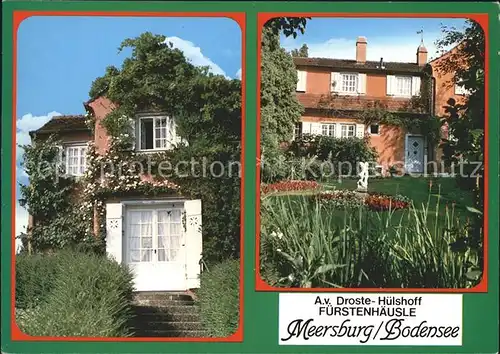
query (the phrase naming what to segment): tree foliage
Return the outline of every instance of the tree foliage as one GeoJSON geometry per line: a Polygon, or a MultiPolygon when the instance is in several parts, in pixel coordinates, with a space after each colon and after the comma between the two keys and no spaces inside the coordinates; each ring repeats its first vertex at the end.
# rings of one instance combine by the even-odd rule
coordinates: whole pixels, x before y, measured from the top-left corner
{"type": "Polygon", "coordinates": [[[261,147],[263,155],[268,159],[272,159],[278,155],[280,142],[291,140],[295,124],[299,121],[303,110],[295,95],[297,80],[296,70],[291,55],[280,46],[280,34],[296,37],[300,32],[304,34],[307,18],[277,18],[267,22],[263,28],[261,48],[261,147]]]}
{"type": "Polygon", "coordinates": [[[293,49],[291,52],[292,57],[302,57],[306,58],[309,56],[308,53],[308,48],[307,44],[303,44],[299,49],[293,49]]]}
{"type": "Polygon", "coordinates": [[[473,190],[475,195],[475,203],[471,217],[471,222],[460,234],[456,242],[451,246],[457,251],[462,252],[468,248],[478,251],[480,258],[478,268],[482,270],[483,264],[483,224],[484,220],[482,212],[484,205],[484,150],[485,138],[484,134],[485,112],[485,84],[484,80],[485,52],[485,37],[481,25],[469,19],[464,30],[443,27],[443,38],[437,42],[438,48],[443,48],[456,45],[440,63],[437,69],[444,73],[455,73],[455,82],[465,88],[468,93],[460,103],[451,97],[448,101],[445,119],[448,124],[448,137],[442,141],[443,153],[447,163],[462,163],[462,169],[468,176],[458,176],[457,181],[461,187],[473,190]],[[481,163],[480,168],[476,171],[477,163],[481,163]]]}

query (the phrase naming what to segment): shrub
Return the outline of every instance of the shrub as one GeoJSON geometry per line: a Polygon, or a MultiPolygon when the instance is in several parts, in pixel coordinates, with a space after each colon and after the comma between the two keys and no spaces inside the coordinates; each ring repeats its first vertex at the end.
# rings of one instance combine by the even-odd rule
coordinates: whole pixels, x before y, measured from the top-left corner
{"type": "Polygon", "coordinates": [[[58,272],[58,268],[61,258],[58,254],[34,255],[23,254],[16,256],[15,277],[16,275],[15,292],[15,298],[16,308],[21,309],[27,309],[39,305],[44,302],[51,291],[53,287],[55,277],[58,272]]]}
{"type": "Polygon", "coordinates": [[[307,157],[315,156],[322,161],[330,161],[333,165],[335,175],[351,176],[356,175],[357,163],[360,161],[374,162],[377,156],[375,149],[369,146],[367,139],[351,137],[352,138],[338,138],[318,135],[314,136],[307,135],[293,141],[288,151],[297,157],[307,157]]]}
{"type": "Polygon", "coordinates": [[[240,276],[240,260],[227,260],[212,267],[201,275],[201,284],[198,293],[198,299],[200,306],[202,322],[209,336],[216,337],[226,337],[231,335],[237,330],[239,322],[239,296],[240,286],[239,282],[240,276]]]}
{"type": "Polygon", "coordinates": [[[131,307],[133,286],[132,281],[132,275],[126,266],[121,265],[105,257],[86,253],[65,252],[59,256],[60,260],[52,291],[47,297],[46,301],[33,311],[18,322],[21,330],[30,335],[37,336],[71,336],[104,337],[127,336],[131,334],[127,326],[132,315],[131,307]]]}

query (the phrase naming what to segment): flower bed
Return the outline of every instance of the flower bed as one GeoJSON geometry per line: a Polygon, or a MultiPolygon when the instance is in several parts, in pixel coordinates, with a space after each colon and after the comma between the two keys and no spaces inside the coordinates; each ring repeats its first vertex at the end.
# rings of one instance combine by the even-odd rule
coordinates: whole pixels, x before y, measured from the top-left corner
{"type": "Polygon", "coordinates": [[[318,194],[313,197],[321,201],[322,204],[335,208],[345,208],[358,207],[363,205],[372,211],[382,211],[403,209],[407,209],[410,204],[410,199],[401,195],[392,196],[379,193],[369,193],[365,196],[350,190],[337,190],[333,191],[326,191],[318,194]]]}
{"type": "Polygon", "coordinates": [[[365,204],[370,210],[377,211],[396,210],[401,209],[405,209],[409,208],[410,204],[410,199],[401,195],[391,196],[378,193],[369,193],[365,200],[365,204]]]}
{"type": "Polygon", "coordinates": [[[297,191],[316,190],[320,188],[320,184],[315,181],[293,180],[283,181],[271,184],[263,185],[261,190],[262,194],[266,194],[274,192],[284,192],[297,191]]]}

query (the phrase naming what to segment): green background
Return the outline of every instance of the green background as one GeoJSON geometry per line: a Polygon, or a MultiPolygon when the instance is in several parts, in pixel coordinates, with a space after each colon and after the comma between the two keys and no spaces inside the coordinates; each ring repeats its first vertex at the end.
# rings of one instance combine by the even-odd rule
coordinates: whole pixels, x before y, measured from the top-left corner
{"type": "Polygon", "coordinates": [[[305,2],[301,3],[273,2],[188,2],[75,2],[31,2],[11,1],[3,3],[3,24],[2,93],[2,238],[1,242],[2,270],[2,326],[1,331],[3,352],[15,353],[42,352],[135,352],[139,353],[154,352],[296,352],[362,352],[366,353],[469,352],[498,352],[498,245],[498,162],[499,72],[499,31],[498,4],[490,3],[453,2],[445,3],[333,3],[305,2]],[[12,189],[11,167],[12,129],[12,14],[14,10],[126,11],[246,12],[246,53],[245,190],[245,233],[244,237],[245,257],[244,272],[245,276],[244,293],[244,343],[127,342],[11,342],[10,337],[10,280],[12,213],[16,212],[11,207],[12,189]],[[442,347],[322,346],[278,346],[278,293],[255,292],[255,220],[256,170],[255,166],[256,144],[257,30],[257,12],[325,12],[426,13],[458,14],[489,13],[489,132],[489,234],[489,292],[482,294],[464,294],[463,347],[442,347]]]}

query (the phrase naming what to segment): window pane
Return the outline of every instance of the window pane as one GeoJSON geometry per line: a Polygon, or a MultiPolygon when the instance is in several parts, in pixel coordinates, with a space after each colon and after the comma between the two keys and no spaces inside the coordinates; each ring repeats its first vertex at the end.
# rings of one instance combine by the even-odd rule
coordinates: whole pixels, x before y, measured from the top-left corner
{"type": "Polygon", "coordinates": [[[178,261],[179,251],[177,249],[173,249],[169,252],[170,254],[169,261],[174,262],[178,261]]]}
{"type": "Polygon", "coordinates": [[[151,262],[152,250],[141,250],[141,262],[151,262]]]}
{"type": "Polygon", "coordinates": [[[130,237],[129,240],[129,246],[130,250],[135,250],[140,248],[140,237],[130,237]]]}
{"type": "Polygon", "coordinates": [[[139,262],[140,260],[140,251],[138,250],[130,250],[129,255],[130,253],[130,261],[133,262],[139,262]]]}
{"type": "Polygon", "coordinates": [[[181,211],[178,209],[174,210],[172,210],[171,215],[171,220],[174,222],[180,222],[181,220],[181,211]]]}
{"type": "Polygon", "coordinates": [[[141,122],[141,149],[153,149],[153,120],[151,119],[142,119],[141,122]]]}
{"type": "Polygon", "coordinates": [[[168,252],[164,249],[159,249],[158,252],[158,261],[162,262],[167,261],[166,256],[166,252],[168,252]]]}
{"type": "Polygon", "coordinates": [[[141,239],[141,247],[144,248],[148,248],[148,249],[152,248],[152,237],[145,237],[141,239]]]}

